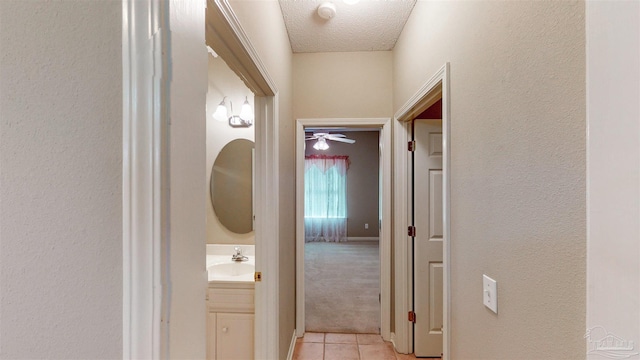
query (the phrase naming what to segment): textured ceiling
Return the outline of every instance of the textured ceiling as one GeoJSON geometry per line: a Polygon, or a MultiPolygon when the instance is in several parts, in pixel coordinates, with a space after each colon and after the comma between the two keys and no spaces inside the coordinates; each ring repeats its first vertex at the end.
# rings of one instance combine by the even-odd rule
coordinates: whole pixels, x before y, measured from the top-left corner
{"type": "Polygon", "coordinates": [[[325,1],[309,0],[279,0],[293,53],[315,52],[376,51],[392,50],[414,5],[416,0],[364,0],[352,5],[346,4],[341,0],[330,1],[336,6],[336,15],[327,21],[318,16],[317,7],[325,1]]]}

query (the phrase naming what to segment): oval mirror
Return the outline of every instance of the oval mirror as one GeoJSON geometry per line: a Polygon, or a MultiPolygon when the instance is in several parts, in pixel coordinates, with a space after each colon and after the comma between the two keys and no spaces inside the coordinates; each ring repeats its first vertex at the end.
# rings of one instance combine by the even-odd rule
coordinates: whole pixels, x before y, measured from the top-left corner
{"type": "Polygon", "coordinates": [[[229,231],[240,234],[245,234],[253,231],[253,186],[252,182],[253,156],[254,142],[244,139],[236,139],[225,145],[216,158],[212,169],[210,187],[211,199],[215,214],[219,220],[229,231]]]}

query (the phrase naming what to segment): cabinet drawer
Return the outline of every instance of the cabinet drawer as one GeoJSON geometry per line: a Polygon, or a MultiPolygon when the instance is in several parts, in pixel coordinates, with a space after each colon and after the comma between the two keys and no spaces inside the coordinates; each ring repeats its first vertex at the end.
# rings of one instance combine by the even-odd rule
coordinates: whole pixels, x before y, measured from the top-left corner
{"type": "Polygon", "coordinates": [[[254,313],[254,289],[231,289],[209,288],[208,291],[208,307],[210,312],[231,312],[254,313]]]}

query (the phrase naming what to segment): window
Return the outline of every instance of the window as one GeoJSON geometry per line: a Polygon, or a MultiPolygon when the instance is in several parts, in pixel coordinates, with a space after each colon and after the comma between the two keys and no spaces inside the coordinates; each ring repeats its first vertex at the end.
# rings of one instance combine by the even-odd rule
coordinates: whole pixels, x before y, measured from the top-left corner
{"type": "Polygon", "coordinates": [[[305,157],[305,241],[346,241],[347,206],[346,199],[346,178],[348,166],[348,156],[335,156],[313,155],[305,157]]]}

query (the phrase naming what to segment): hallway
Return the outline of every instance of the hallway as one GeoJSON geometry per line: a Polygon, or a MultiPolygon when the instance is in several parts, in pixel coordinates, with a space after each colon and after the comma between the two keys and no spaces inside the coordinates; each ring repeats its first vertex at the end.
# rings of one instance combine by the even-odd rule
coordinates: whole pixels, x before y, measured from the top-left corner
{"type": "MultiPolygon", "coordinates": [[[[217,5],[234,13],[228,28],[240,29],[241,39],[226,31],[221,43],[251,45],[234,53],[260,60],[250,71],[268,73],[267,81],[253,84],[264,91],[256,109],[269,121],[254,122],[260,129],[269,166],[258,167],[267,197],[274,193],[273,206],[262,207],[268,217],[257,217],[273,241],[262,259],[278,264],[260,274],[266,296],[256,323],[257,358],[284,359],[295,346],[296,323],[295,128],[297,119],[340,118],[391,118],[411,104],[424,83],[445,64],[450,64],[450,82],[442,89],[452,100],[443,110],[451,116],[451,303],[450,341],[445,344],[444,358],[535,359],[598,358],[587,353],[585,330],[598,326],[638,346],[640,342],[640,235],[640,175],[640,1],[417,1],[394,47],[386,51],[294,53],[278,1],[86,0],[44,1],[0,0],[0,112],[0,233],[1,240],[0,357],[16,359],[77,358],[204,358],[206,349],[204,303],[206,287],[200,258],[206,242],[205,124],[212,116],[206,109],[206,11],[217,5]],[[498,282],[498,315],[482,306],[482,276],[486,274],[498,282]]],[[[394,281],[392,318],[394,342],[407,349],[411,338],[404,329],[408,310],[400,301],[406,289],[394,281]]],[[[408,277],[400,252],[393,251],[394,275],[408,277]]],[[[393,138],[394,164],[407,146],[393,138]]],[[[343,18],[344,11],[331,21],[317,24],[330,26],[343,18]]],[[[393,244],[406,244],[406,236],[394,236],[393,244]]],[[[326,340],[323,335],[321,356],[326,358],[326,340]]],[[[395,222],[399,235],[407,224],[395,222]]],[[[404,124],[393,122],[394,134],[404,124]]]]}
{"type": "Polygon", "coordinates": [[[395,352],[391,343],[383,341],[382,336],[375,334],[356,334],[334,333],[315,333],[309,332],[302,338],[297,339],[294,353],[293,360],[400,360],[417,359],[411,354],[399,354],[395,352]]]}

